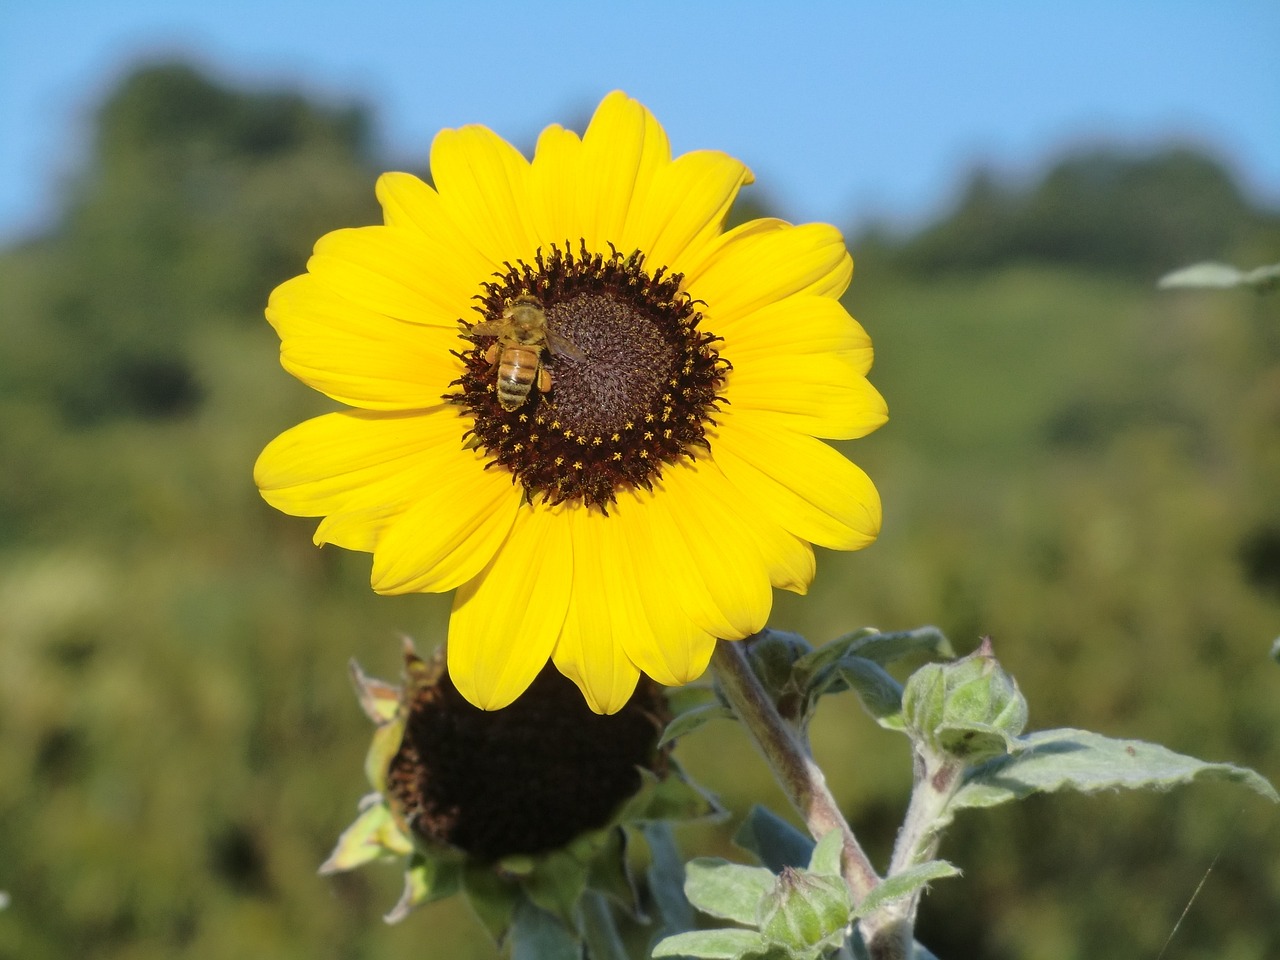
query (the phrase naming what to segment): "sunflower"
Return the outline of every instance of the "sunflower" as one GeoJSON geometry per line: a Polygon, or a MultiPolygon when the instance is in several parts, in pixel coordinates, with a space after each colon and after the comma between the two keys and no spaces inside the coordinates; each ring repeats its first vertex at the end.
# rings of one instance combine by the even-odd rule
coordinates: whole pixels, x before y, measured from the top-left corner
{"type": "Polygon", "coordinates": [[[578,685],[593,711],[611,714],[628,701],[642,672],[662,684],[681,685],[704,672],[717,638],[742,639],[765,626],[775,586],[803,594],[815,573],[813,545],[845,550],[866,547],[879,532],[880,498],[866,474],[823,440],[860,438],[886,421],[886,404],[865,378],[873,357],[869,337],[838,302],[852,275],[852,260],[833,226],[758,219],[724,231],[725,214],[751,173],[740,161],[716,151],[697,151],[672,159],[666,133],[644,106],[616,91],[605,97],[582,137],[555,124],[541,133],[532,162],[484,126],[441,131],[430,150],[433,187],[406,173],[387,173],[376,184],[385,225],[335,231],[319,239],[305,273],[274,290],[266,314],[281,338],[281,363],[294,377],[352,408],[306,421],[271,441],[255,465],[255,480],[268,503],[288,514],[321,518],[314,541],[373,553],[371,585],[381,594],[456,590],[447,642],[449,675],[463,696],[482,709],[501,709],[525,690],[549,660],[578,685]]]}
{"type": "Polygon", "coordinates": [[[717,805],[688,779],[672,755],[672,741],[659,742],[672,711],[661,687],[644,679],[619,711],[603,717],[590,712],[574,685],[547,665],[518,699],[500,711],[482,712],[462,698],[450,679],[441,649],[423,660],[408,639],[404,649],[404,683],[398,687],[366,675],[353,660],[350,668],[361,706],[376,726],[364,766],[374,790],[360,801],[360,815],[343,834],[321,871],[324,875],[353,869],[375,860],[401,860],[405,869],[404,894],[386,920],[397,923],[415,907],[463,891],[496,940],[503,941],[526,903],[552,914],[580,936],[580,900],[590,890],[607,895],[632,913],[637,907],[626,849],[638,835],[654,844],[653,829],[718,813],[717,805]]]}

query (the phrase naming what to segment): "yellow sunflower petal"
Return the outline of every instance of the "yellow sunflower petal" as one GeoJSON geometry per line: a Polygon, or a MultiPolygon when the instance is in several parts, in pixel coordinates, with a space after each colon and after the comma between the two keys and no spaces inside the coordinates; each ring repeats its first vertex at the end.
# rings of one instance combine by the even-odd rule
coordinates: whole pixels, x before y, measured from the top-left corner
{"type": "Polygon", "coordinates": [[[546,127],[539,138],[530,174],[530,199],[531,215],[538,236],[548,243],[563,244],[579,232],[578,203],[579,172],[581,168],[581,141],[577,134],[556,125],[546,127]]]}
{"type": "Polygon", "coordinates": [[[709,491],[731,516],[751,519],[741,527],[755,544],[760,556],[767,566],[769,578],[773,586],[803,595],[813,580],[816,567],[814,552],[810,543],[790,533],[761,513],[744,492],[730,482],[714,461],[701,461],[699,465],[699,476],[707,482],[709,491]]]}
{"type": "Polygon", "coordinates": [[[738,160],[717,151],[699,151],[683,155],[658,169],[641,203],[639,196],[632,208],[620,246],[644,251],[649,265],[669,264],[677,271],[684,259],[696,259],[698,251],[719,234],[729,209],[742,186],[753,181],[751,171],[738,160]]]}
{"type": "Polygon", "coordinates": [[[666,580],[674,598],[698,627],[717,636],[732,639],[744,637],[763,628],[773,601],[766,566],[750,536],[743,530],[744,518],[732,515],[715,495],[714,472],[704,477],[699,464],[683,464],[663,470],[662,487],[656,494],[638,494],[648,526],[652,555],[639,561],[643,569],[647,562],[666,572],[666,580]]]}
{"type": "Polygon", "coordinates": [[[881,516],[880,496],[865,473],[824,442],[792,430],[781,421],[765,413],[727,411],[721,418],[721,425],[712,434],[713,456],[729,480],[751,499],[757,509],[794,534],[818,545],[839,549],[859,549],[873,542],[879,531],[881,516]]]}
{"type": "Polygon", "coordinates": [[[453,222],[436,191],[417,177],[407,173],[390,172],[378,177],[376,193],[383,210],[387,226],[417,233],[422,244],[428,248],[432,264],[446,263],[456,270],[459,277],[487,277],[493,269],[493,263],[475,245],[466,231],[453,222]]]}
{"type": "Polygon", "coordinates": [[[724,235],[721,241],[704,246],[702,263],[687,268],[686,283],[690,295],[705,302],[708,327],[727,339],[750,325],[746,315],[784,297],[799,294],[838,296],[845,290],[852,274],[852,262],[839,231],[827,224],[808,224],[782,229],[768,229],[724,235]]]}
{"type": "Polygon", "coordinates": [[[578,205],[580,233],[590,249],[607,250],[609,243],[618,244],[626,254],[631,250],[630,242],[624,235],[629,216],[642,205],[650,193],[650,185],[656,172],[670,163],[670,147],[664,130],[647,109],[621,92],[615,91],[603,98],[582,138],[582,154],[578,185],[578,205]]]}
{"type": "Polygon", "coordinates": [[[284,368],[311,387],[353,407],[384,410],[409,410],[439,405],[451,381],[461,373],[461,364],[448,352],[461,344],[456,331],[408,324],[362,308],[329,293],[307,274],[280,285],[272,294],[265,314],[281,338],[281,361],[284,368]]]}
{"type": "Polygon", "coordinates": [[[531,259],[537,246],[528,222],[529,161],[507,142],[484,126],[468,126],[453,130],[443,130],[436,136],[431,149],[431,172],[442,206],[459,230],[467,235],[496,270],[504,260],[531,259]]]}
{"type": "Polygon", "coordinates": [[[779,357],[835,353],[853,356],[856,375],[865,376],[872,366],[873,352],[870,337],[837,300],[826,296],[796,295],[768,304],[738,322],[732,335],[724,344],[725,352],[732,355],[735,367],[740,359],[768,359],[779,357]]]}
{"type": "Polygon", "coordinates": [[[414,483],[457,455],[461,430],[456,410],[447,407],[439,411],[399,415],[360,411],[341,411],[305,421],[275,438],[261,453],[254,467],[254,478],[265,500],[280,511],[296,516],[319,516],[342,512],[357,494],[383,497],[389,503],[398,503],[403,498],[415,494],[414,483]]]}
{"type": "Polygon", "coordinates": [[[736,357],[725,395],[736,411],[766,411],[782,415],[793,429],[817,437],[848,439],[864,436],[887,422],[887,406],[881,396],[858,371],[860,357],[855,354],[823,353],[804,356],[736,357]]]}
{"type": "Polygon", "coordinates": [[[333,231],[319,240],[307,265],[309,273],[327,290],[362,308],[403,321],[456,330],[459,318],[471,312],[471,298],[476,291],[475,278],[462,273],[452,258],[424,244],[416,234],[384,225],[333,231]]]}
{"type": "Polygon", "coordinates": [[[629,566],[629,553],[609,535],[616,524],[595,510],[573,510],[567,515],[572,527],[573,559],[573,590],[563,630],[552,656],[557,668],[578,685],[592,711],[610,715],[626,704],[638,682],[639,670],[626,654],[625,636],[649,631],[634,585],[616,576],[621,563],[629,566]]]}
{"type": "Polygon", "coordinates": [[[549,508],[541,505],[520,511],[506,541],[480,575],[460,587],[456,593],[447,644],[449,674],[463,697],[481,709],[494,710],[507,705],[522,693],[547,662],[564,625],[573,577],[573,561],[569,527],[562,508],[549,508]]]}
{"type": "MultiPolygon", "coordinates": [[[[697,625],[680,604],[674,602],[670,591],[671,559],[665,546],[653,540],[653,527],[646,515],[647,505],[639,501],[634,494],[623,493],[607,518],[597,517],[592,530],[601,557],[609,558],[600,567],[607,599],[598,612],[614,621],[614,635],[632,663],[661,684],[679,685],[697,678],[705,671],[717,638],[697,625]]],[[[704,587],[698,591],[697,605],[707,608],[715,607],[704,587]]],[[[682,569],[688,568],[688,558],[676,563],[682,569]]],[[[716,614],[709,615],[717,624],[725,619],[716,614]]],[[[587,547],[578,542],[579,553],[587,547]]],[[[696,590],[691,583],[686,590],[696,590]]]]}
{"type": "Polygon", "coordinates": [[[448,591],[474,578],[489,562],[509,534],[522,498],[522,492],[512,484],[509,473],[484,469],[486,457],[478,452],[458,451],[454,457],[442,458],[438,470],[413,490],[417,502],[390,525],[375,548],[371,579],[374,590],[383,594],[448,591]]]}

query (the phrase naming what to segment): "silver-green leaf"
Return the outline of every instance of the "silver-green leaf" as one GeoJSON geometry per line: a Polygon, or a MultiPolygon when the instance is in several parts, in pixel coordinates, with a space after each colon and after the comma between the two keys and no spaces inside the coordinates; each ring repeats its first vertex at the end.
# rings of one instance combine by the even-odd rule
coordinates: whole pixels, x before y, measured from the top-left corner
{"type": "Polygon", "coordinates": [[[912,894],[918,889],[935,880],[959,875],[961,871],[951,863],[940,860],[932,860],[904,870],[878,883],[857,906],[852,913],[854,918],[865,916],[889,902],[912,894]]]}
{"type": "Polygon", "coordinates": [[[767,869],[736,864],[720,858],[696,858],[687,864],[684,890],[689,902],[706,914],[740,923],[753,925],[757,922],[759,906],[763,897],[774,887],[775,875],[767,869]]]}
{"type": "Polygon", "coordinates": [[[1070,789],[1088,793],[1111,789],[1167,789],[1199,779],[1214,779],[1240,783],[1274,802],[1280,802],[1280,796],[1270,782],[1255,772],[1232,764],[1207,762],[1176,753],[1161,746],[1137,740],[1114,739],[1086,731],[1067,728],[1037,732],[1018,738],[1019,750],[974,768],[947,808],[949,814],[964,808],[989,807],[1038,793],[1070,789]]]}
{"type": "Polygon", "coordinates": [[[670,957],[693,957],[711,960],[738,960],[751,954],[764,952],[769,947],[762,935],[755,930],[720,929],[682,933],[662,940],[653,948],[653,958],[670,957]]]}

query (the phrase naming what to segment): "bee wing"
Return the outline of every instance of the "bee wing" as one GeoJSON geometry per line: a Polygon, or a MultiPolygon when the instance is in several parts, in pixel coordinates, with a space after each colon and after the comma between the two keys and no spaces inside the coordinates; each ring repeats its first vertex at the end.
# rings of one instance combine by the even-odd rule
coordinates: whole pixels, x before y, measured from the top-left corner
{"type": "Polygon", "coordinates": [[[476,335],[502,337],[508,325],[500,321],[484,321],[472,325],[467,332],[476,335]]]}
{"type": "Polygon", "coordinates": [[[572,360],[579,361],[586,359],[586,354],[572,341],[566,337],[548,328],[546,332],[547,347],[555,354],[572,360]]]}

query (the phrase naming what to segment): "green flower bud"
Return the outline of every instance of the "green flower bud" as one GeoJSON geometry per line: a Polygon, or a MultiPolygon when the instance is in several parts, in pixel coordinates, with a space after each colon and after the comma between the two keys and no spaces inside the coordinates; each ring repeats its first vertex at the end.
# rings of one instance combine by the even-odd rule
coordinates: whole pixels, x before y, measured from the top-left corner
{"type": "Polygon", "coordinates": [[[769,941],[787,947],[818,950],[837,946],[843,941],[849,922],[851,907],[848,889],[840,876],[822,875],[785,867],[761,905],[760,931],[769,941]]]}
{"type": "Polygon", "coordinates": [[[961,760],[974,763],[1009,751],[1027,722],[1027,705],[1012,677],[1006,673],[995,658],[990,641],[985,638],[979,648],[968,656],[949,663],[925,665],[909,678],[904,691],[903,706],[908,732],[913,740],[961,760]]]}

